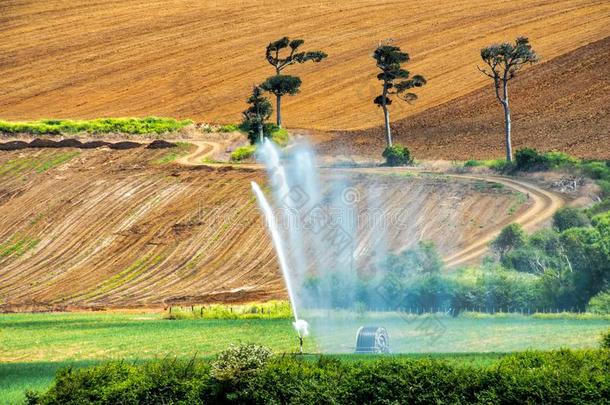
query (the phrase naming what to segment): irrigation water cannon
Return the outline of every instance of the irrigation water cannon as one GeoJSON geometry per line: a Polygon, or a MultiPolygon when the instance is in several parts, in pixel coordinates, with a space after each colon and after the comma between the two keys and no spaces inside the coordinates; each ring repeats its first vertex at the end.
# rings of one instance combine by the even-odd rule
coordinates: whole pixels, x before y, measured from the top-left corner
{"type": "Polygon", "coordinates": [[[301,355],[303,352],[303,338],[308,336],[309,334],[309,325],[307,321],[300,319],[296,319],[294,323],[293,321],[293,326],[297,332],[299,338],[300,350],[301,355]]]}
{"type": "Polygon", "coordinates": [[[390,352],[389,343],[389,336],[386,329],[387,328],[374,326],[361,326],[357,332],[355,354],[382,354],[390,352]]]}

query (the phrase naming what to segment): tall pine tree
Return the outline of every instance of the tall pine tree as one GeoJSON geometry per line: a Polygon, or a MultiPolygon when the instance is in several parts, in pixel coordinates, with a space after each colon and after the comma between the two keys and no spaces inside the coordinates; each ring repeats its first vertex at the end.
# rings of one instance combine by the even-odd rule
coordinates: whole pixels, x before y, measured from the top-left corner
{"type": "Polygon", "coordinates": [[[320,62],[327,57],[327,54],[321,51],[300,52],[299,48],[304,44],[304,40],[300,39],[290,40],[287,36],[280,39],[269,44],[266,49],[266,58],[269,64],[274,67],[276,74],[268,78],[265,82],[260,85],[262,89],[276,95],[276,121],[278,126],[282,127],[281,104],[281,100],[284,95],[294,95],[298,93],[302,82],[298,76],[283,75],[282,71],[287,67],[294,64],[301,64],[310,61],[316,63],[320,62]]]}
{"type": "Polygon", "coordinates": [[[421,87],[427,83],[423,76],[417,75],[410,77],[410,72],[402,68],[402,64],[408,62],[410,59],[409,55],[396,46],[379,44],[372,57],[376,60],[377,67],[381,70],[377,77],[382,83],[382,94],[378,96],[374,99],[374,103],[382,108],[384,113],[387,148],[392,147],[392,137],[390,123],[389,107],[392,103],[391,95],[395,95],[399,98],[410,103],[417,99],[417,95],[408,91],[416,87],[421,87]]]}

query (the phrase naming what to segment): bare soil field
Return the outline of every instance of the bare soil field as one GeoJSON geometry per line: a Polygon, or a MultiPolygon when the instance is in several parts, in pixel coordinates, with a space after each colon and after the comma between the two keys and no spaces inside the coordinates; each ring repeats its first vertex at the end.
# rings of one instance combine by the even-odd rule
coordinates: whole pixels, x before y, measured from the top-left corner
{"type": "MultiPolygon", "coordinates": [[[[186,166],[175,163],[159,164],[169,151],[149,149],[115,151],[107,149],[83,150],[66,148],[0,152],[0,310],[148,307],[156,307],[180,303],[230,302],[286,298],[273,250],[250,189],[249,181],[264,182],[264,171],[226,167],[186,166]]],[[[437,244],[442,255],[462,264],[472,259],[472,242],[481,240],[508,223],[526,216],[538,197],[528,198],[522,190],[476,179],[460,179],[434,174],[392,173],[353,173],[353,183],[361,192],[373,190],[385,196],[383,210],[400,210],[402,220],[388,227],[386,234],[392,250],[400,251],[422,240],[432,240],[437,244]]],[[[374,246],[376,228],[365,227],[360,237],[364,245],[374,246]]]]}
{"type": "Polygon", "coordinates": [[[4,0],[0,4],[0,109],[3,119],[70,118],[96,118],[102,116],[137,116],[160,115],[224,123],[238,121],[250,88],[273,72],[264,59],[264,47],[270,41],[286,35],[306,38],[306,48],[326,50],[330,57],[321,64],[309,64],[288,69],[285,73],[301,75],[304,81],[301,95],[285,100],[285,121],[289,127],[327,130],[368,128],[382,123],[382,115],[371,102],[380,90],[371,53],[380,40],[391,38],[412,55],[411,71],[425,76],[430,82],[420,93],[420,101],[414,106],[396,103],[392,114],[395,119],[404,118],[455,99],[489,84],[476,70],[480,48],[493,42],[512,40],[518,35],[529,35],[536,49],[546,61],[607,36],[610,23],[610,3],[605,0],[455,0],[448,2],[425,0],[407,4],[398,0],[366,0],[320,1],[313,4],[296,0],[244,2],[240,0],[207,1],[161,0],[102,0],[91,2],[72,0],[4,0]]]}
{"type": "MultiPolygon", "coordinates": [[[[581,158],[610,159],[610,41],[608,37],[523,72],[509,84],[513,123],[513,147],[534,147],[542,151],[559,150],[581,158]]],[[[492,84],[490,79],[486,86],[469,94],[394,123],[392,127],[395,141],[408,146],[418,158],[457,160],[480,159],[490,159],[504,156],[503,110],[495,98],[492,84]]],[[[377,127],[366,130],[328,134],[318,132],[313,137],[319,151],[326,155],[366,156],[379,158],[385,145],[383,128],[377,127]]]]}

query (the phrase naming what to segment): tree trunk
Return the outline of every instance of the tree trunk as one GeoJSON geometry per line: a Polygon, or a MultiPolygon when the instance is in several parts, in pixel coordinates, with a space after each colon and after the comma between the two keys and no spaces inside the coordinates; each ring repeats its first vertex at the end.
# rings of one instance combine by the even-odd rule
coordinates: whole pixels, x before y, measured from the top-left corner
{"type": "Polygon", "coordinates": [[[281,110],[281,97],[280,95],[276,95],[276,122],[279,128],[280,127],[281,128],[282,127],[281,110]]]}
{"type": "Polygon", "coordinates": [[[508,162],[512,162],[512,151],[511,128],[511,120],[509,102],[508,94],[507,89],[507,81],[504,81],[504,90],[503,88],[504,95],[502,104],[504,109],[505,121],[505,131],[506,153],[506,159],[508,162]]]}
{"type": "Polygon", "coordinates": [[[390,120],[389,111],[386,105],[384,104],[383,106],[385,122],[385,127],[386,137],[387,147],[391,147],[392,145],[392,137],[390,124],[390,120]]]}
{"type": "Polygon", "coordinates": [[[264,130],[263,123],[259,121],[258,123],[259,141],[262,144],[264,140],[264,130]]]}
{"type": "Polygon", "coordinates": [[[382,95],[383,99],[382,102],[382,106],[384,113],[385,126],[386,138],[387,147],[392,147],[392,137],[390,123],[390,118],[386,100],[387,100],[387,96],[388,90],[387,85],[384,81],[383,93],[382,95]]]}

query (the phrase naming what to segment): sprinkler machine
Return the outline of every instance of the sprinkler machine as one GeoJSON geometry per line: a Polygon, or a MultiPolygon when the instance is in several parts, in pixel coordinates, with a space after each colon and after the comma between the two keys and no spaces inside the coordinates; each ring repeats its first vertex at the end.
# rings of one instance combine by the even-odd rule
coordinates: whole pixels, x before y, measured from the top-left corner
{"type": "Polygon", "coordinates": [[[384,327],[370,326],[361,326],[357,332],[355,354],[385,354],[390,352],[389,343],[389,336],[386,329],[384,327]]]}

